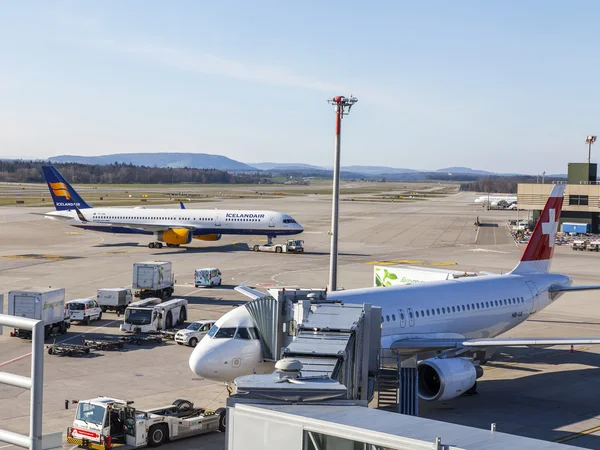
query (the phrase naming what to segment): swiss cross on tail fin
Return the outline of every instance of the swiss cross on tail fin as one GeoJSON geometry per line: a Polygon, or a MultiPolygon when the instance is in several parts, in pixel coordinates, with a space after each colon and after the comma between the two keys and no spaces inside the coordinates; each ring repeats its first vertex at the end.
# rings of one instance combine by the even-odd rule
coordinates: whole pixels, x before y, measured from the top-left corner
{"type": "Polygon", "coordinates": [[[555,239],[563,203],[565,186],[557,184],[553,188],[537,223],[519,264],[513,269],[512,273],[517,273],[548,272],[550,268],[550,263],[553,255],[555,239]]]}

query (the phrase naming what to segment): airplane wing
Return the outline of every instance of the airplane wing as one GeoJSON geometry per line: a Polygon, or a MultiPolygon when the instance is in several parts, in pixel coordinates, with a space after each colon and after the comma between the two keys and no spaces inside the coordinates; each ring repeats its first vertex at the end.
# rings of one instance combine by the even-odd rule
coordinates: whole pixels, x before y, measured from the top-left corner
{"type": "Polygon", "coordinates": [[[569,286],[553,285],[549,287],[549,292],[556,292],[577,291],[592,290],[596,290],[600,289],[600,285],[578,286],[569,286]]]}
{"type": "Polygon", "coordinates": [[[246,282],[245,282],[240,285],[235,287],[234,289],[238,292],[239,292],[254,300],[261,298],[270,296],[270,295],[251,288],[247,286],[246,282]]]}

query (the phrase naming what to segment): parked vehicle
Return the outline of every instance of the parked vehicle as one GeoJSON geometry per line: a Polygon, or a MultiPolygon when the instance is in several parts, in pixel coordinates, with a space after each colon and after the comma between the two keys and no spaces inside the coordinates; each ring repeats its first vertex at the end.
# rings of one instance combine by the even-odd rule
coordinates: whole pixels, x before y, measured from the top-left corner
{"type": "Polygon", "coordinates": [[[167,298],[173,294],[176,280],[172,271],[172,262],[154,261],[147,262],[135,263],[133,267],[133,278],[132,289],[139,289],[135,293],[135,297],[142,299],[153,297],[157,297],[163,299],[167,298]]]}
{"type": "Polygon", "coordinates": [[[585,251],[589,243],[589,240],[574,240],[572,244],[572,250],[578,250],[585,251]]]}
{"type": "Polygon", "coordinates": [[[101,307],[103,312],[110,311],[115,311],[120,314],[124,313],[127,306],[132,302],[133,296],[130,289],[122,288],[112,288],[110,289],[99,289],[97,293],[97,302],[101,307]]]}
{"type": "Polygon", "coordinates": [[[151,409],[139,410],[132,406],[133,402],[104,397],[78,401],[73,425],[67,429],[67,442],[82,447],[98,449],[112,448],[116,444],[126,445],[130,448],[153,447],[159,446],[167,441],[204,434],[215,431],[225,431],[226,421],[226,408],[220,408],[215,411],[202,408],[196,408],[190,400],[176,399],[172,404],[151,409]]]}
{"type": "Polygon", "coordinates": [[[591,241],[587,247],[587,250],[592,251],[596,251],[596,252],[600,251],[600,241],[591,241]]]}
{"type": "Polygon", "coordinates": [[[300,253],[304,252],[303,240],[297,240],[290,239],[286,243],[282,244],[276,244],[254,245],[252,249],[255,251],[274,252],[279,253],[300,253]]]}
{"type": "Polygon", "coordinates": [[[102,309],[95,300],[87,298],[89,299],[75,299],[65,303],[64,309],[69,311],[71,321],[76,321],[85,323],[87,325],[93,320],[101,320],[102,316],[102,309]]]}
{"type": "Polygon", "coordinates": [[[175,325],[184,323],[187,319],[187,310],[188,302],[184,299],[175,299],[160,303],[161,299],[157,298],[153,298],[131,303],[125,310],[124,322],[120,327],[121,331],[140,333],[147,333],[170,329],[175,325]]]}
{"type": "Polygon", "coordinates": [[[201,320],[190,323],[186,329],[180,330],[175,334],[175,342],[180,345],[188,345],[194,348],[198,343],[208,332],[212,327],[217,320],[201,320]]]}
{"type": "MultiPolygon", "coordinates": [[[[23,317],[43,321],[45,326],[44,331],[46,340],[53,334],[64,334],[70,326],[70,320],[69,313],[65,311],[65,289],[45,289],[41,288],[21,291],[10,291],[8,295],[8,314],[17,317],[23,317]]],[[[28,330],[14,329],[10,336],[26,338],[31,338],[32,332],[28,330]]]]}
{"type": "Polygon", "coordinates": [[[206,286],[220,286],[222,281],[221,276],[221,271],[217,268],[205,268],[203,269],[196,269],[194,275],[194,283],[195,287],[206,286]]]}

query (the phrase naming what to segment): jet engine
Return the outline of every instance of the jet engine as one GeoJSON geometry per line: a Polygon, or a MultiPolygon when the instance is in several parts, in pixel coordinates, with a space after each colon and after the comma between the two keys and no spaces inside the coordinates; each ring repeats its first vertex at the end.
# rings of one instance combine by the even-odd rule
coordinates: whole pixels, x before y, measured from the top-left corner
{"type": "Polygon", "coordinates": [[[453,399],[463,394],[475,385],[476,379],[483,375],[483,369],[479,366],[475,366],[469,358],[456,358],[443,359],[437,358],[426,359],[418,365],[418,394],[422,399],[430,401],[441,401],[453,399]]]}
{"type": "Polygon", "coordinates": [[[165,243],[173,245],[189,244],[192,240],[192,231],[188,229],[184,228],[174,228],[169,230],[160,231],[156,233],[156,239],[165,243]]]}
{"type": "Polygon", "coordinates": [[[221,239],[222,235],[220,234],[207,234],[209,235],[204,235],[194,236],[194,239],[205,241],[217,241],[221,239]]]}

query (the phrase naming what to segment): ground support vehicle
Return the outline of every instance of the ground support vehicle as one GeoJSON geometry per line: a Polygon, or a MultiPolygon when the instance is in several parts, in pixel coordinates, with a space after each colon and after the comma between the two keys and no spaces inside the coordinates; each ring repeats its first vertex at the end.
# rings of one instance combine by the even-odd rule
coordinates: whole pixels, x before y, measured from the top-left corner
{"type": "Polygon", "coordinates": [[[84,345],[71,344],[59,343],[55,343],[47,347],[47,351],[49,355],[64,356],[69,356],[67,357],[76,356],[81,356],[90,354],[91,349],[84,345]]]}
{"type": "Polygon", "coordinates": [[[87,298],[85,299],[77,299],[71,300],[65,303],[65,310],[69,310],[69,315],[71,322],[76,321],[80,323],[82,322],[87,325],[93,320],[102,320],[102,310],[95,300],[87,298]]]}
{"type": "Polygon", "coordinates": [[[205,268],[203,269],[196,269],[194,272],[194,283],[195,287],[206,286],[220,286],[222,281],[220,269],[216,268],[205,268]]]}
{"type": "Polygon", "coordinates": [[[253,251],[275,252],[278,253],[301,253],[305,251],[303,245],[304,241],[300,240],[295,240],[290,239],[286,243],[282,244],[269,243],[262,245],[253,245],[253,251]]]}
{"type": "Polygon", "coordinates": [[[159,336],[161,339],[168,340],[175,340],[175,338],[176,334],[181,330],[173,328],[172,329],[164,330],[160,330],[156,332],[152,332],[148,334],[153,335],[159,336]]]}
{"type": "Polygon", "coordinates": [[[97,449],[108,449],[123,443],[132,448],[139,448],[148,446],[156,447],[168,441],[204,434],[215,431],[226,431],[225,407],[214,411],[203,408],[195,408],[192,402],[182,399],[175,400],[171,405],[145,410],[139,410],[132,406],[132,402],[103,397],[78,401],[73,425],[67,429],[67,442],[81,447],[97,449]]]}
{"type": "MultiPolygon", "coordinates": [[[[8,295],[8,314],[12,316],[28,318],[43,321],[45,326],[44,332],[46,340],[53,334],[65,334],[70,325],[70,316],[68,311],[65,311],[65,288],[55,289],[42,288],[20,291],[10,291],[8,295]]],[[[12,336],[30,339],[32,335],[30,330],[15,329],[9,334],[12,336]]]]}
{"type": "Polygon", "coordinates": [[[572,250],[579,250],[583,251],[586,250],[587,246],[588,246],[589,242],[588,240],[574,240],[572,244],[572,250]]]}
{"type": "Polygon", "coordinates": [[[130,289],[122,288],[112,288],[110,289],[99,289],[97,292],[97,296],[96,300],[103,312],[110,311],[114,311],[118,314],[123,314],[126,308],[132,301],[133,296],[130,289]]]}
{"type": "Polygon", "coordinates": [[[172,271],[172,266],[171,262],[157,261],[147,261],[149,262],[134,263],[133,270],[133,278],[132,289],[137,290],[134,295],[142,299],[153,297],[164,299],[173,295],[176,280],[172,271]]]}
{"type": "Polygon", "coordinates": [[[163,344],[163,338],[156,334],[141,334],[137,333],[129,336],[122,336],[120,339],[124,342],[129,344],[141,346],[143,343],[152,342],[150,343],[163,344]]]}
{"type": "Polygon", "coordinates": [[[82,339],[83,345],[94,350],[116,350],[124,348],[126,342],[120,338],[118,339],[82,339]]]}
{"type": "Polygon", "coordinates": [[[596,252],[600,251],[600,241],[591,241],[587,247],[588,252],[589,251],[596,251],[596,252]]]}
{"type": "Polygon", "coordinates": [[[132,303],[128,306],[125,312],[124,322],[120,327],[121,331],[139,333],[149,333],[172,329],[174,325],[183,324],[187,319],[187,309],[188,303],[186,299],[174,299],[160,303],[160,299],[150,299],[132,303]]]}

